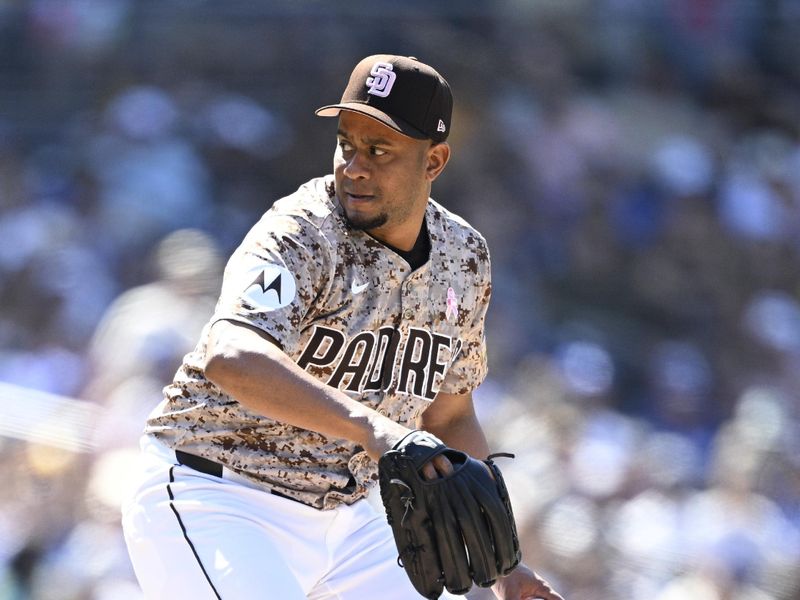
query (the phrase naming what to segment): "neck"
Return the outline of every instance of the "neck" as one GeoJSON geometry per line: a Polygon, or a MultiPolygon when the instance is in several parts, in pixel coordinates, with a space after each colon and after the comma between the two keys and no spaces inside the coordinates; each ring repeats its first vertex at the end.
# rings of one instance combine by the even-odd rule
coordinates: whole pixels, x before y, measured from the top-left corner
{"type": "Polygon", "coordinates": [[[372,237],[384,244],[403,251],[410,251],[414,246],[419,236],[422,226],[423,219],[418,219],[399,230],[396,228],[391,231],[382,231],[382,227],[365,231],[372,237]]]}

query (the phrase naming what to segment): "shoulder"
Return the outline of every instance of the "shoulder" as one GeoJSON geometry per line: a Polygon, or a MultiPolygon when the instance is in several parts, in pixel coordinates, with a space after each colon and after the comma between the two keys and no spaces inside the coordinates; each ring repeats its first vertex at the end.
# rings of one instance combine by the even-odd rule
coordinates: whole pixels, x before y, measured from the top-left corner
{"type": "Polygon", "coordinates": [[[300,186],[295,192],[276,201],[265,214],[264,218],[270,218],[283,216],[305,221],[310,225],[317,228],[321,228],[325,222],[331,218],[335,211],[333,189],[333,179],[330,175],[313,179],[300,186]]]}
{"type": "Polygon", "coordinates": [[[313,179],[300,186],[296,191],[275,201],[248,233],[248,237],[258,239],[268,238],[290,240],[315,240],[322,241],[330,237],[339,226],[339,221],[333,194],[333,180],[330,175],[313,179]]]}
{"type": "Polygon", "coordinates": [[[484,236],[462,217],[447,209],[433,199],[429,199],[427,214],[429,233],[433,245],[443,245],[462,255],[467,254],[471,255],[480,263],[488,264],[490,259],[488,245],[484,236]]]}

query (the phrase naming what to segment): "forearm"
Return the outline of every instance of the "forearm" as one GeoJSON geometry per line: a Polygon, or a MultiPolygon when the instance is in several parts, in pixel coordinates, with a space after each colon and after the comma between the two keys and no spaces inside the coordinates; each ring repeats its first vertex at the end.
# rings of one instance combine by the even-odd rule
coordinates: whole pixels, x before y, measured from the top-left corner
{"type": "Polygon", "coordinates": [[[445,420],[427,418],[424,412],[418,423],[418,427],[436,435],[448,446],[462,451],[476,458],[485,459],[490,452],[488,443],[482,428],[473,410],[466,410],[445,420]]]}
{"type": "Polygon", "coordinates": [[[374,458],[378,457],[408,430],[345,394],[310,375],[303,370],[275,345],[251,329],[243,326],[220,322],[212,328],[209,356],[205,369],[206,377],[228,394],[253,412],[286,423],[316,432],[331,438],[347,439],[360,445],[374,458]]]}

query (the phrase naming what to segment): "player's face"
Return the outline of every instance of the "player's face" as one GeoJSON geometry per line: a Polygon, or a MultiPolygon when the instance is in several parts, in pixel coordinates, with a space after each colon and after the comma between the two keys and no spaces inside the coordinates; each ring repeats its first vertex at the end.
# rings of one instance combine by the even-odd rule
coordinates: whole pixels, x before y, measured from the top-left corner
{"type": "Polygon", "coordinates": [[[416,140],[403,135],[369,117],[349,111],[342,111],[339,117],[339,127],[334,163],[334,170],[337,196],[352,227],[367,231],[376,238],[402,250],[410,250],[418,236],[430,192],[431,183],[443,169],[449,157],[449,147],[445,144],[433,144],[428,140],[416,140]]]}

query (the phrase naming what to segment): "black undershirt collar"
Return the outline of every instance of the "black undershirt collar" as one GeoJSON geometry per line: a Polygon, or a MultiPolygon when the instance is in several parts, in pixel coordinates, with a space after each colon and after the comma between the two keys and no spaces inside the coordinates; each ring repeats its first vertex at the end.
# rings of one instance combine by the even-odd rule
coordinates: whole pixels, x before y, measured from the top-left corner
{"type": "Polygon", "coordinates": [[[419,234],[412,249],[408,251],[404,251],[382,242],[388,248],[403,258],[411,267],[413,271],[425,264],[429,258],[431,248],[426,221],[424,220],[419,234]]]}

